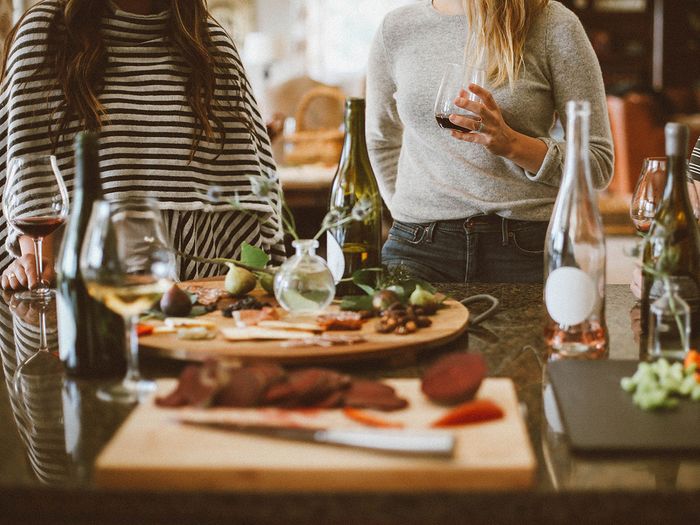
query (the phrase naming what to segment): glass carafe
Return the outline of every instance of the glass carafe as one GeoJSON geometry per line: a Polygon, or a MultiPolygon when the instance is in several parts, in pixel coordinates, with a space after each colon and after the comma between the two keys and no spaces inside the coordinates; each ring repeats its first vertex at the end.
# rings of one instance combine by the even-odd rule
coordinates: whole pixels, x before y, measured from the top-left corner
{"type": "Polygon", "coordinates": [[[296,250],[295,255],[282,264],[274,279],[274,288],[275,296],[280,305],[287,311],[294,314],[312,314],[320,312],[331,303],[335,294],[334,278],[325,261],[319,256],[315,252],[319,245],[318,240],[296,240],[291,244],[296,250]]]}

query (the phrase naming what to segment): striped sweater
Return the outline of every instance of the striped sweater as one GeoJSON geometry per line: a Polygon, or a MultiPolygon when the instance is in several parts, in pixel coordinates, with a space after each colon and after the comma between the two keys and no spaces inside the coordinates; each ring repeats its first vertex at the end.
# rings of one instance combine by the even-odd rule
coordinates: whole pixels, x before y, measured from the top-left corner
{"type": "MultiPolygon", "coordinates": [[[[218,75],[214,108],[224,125],[225,145],[221,151],[218,134],[213,140],[202,139],[192,160],[190,154],[195,128],[194,116],[185,95],[188,68],[167,40],[166,29],[169,11],[151,15],[138,15],[124,12],[110,2],[101,26],[101,34],[107,49],[108,61],[103,88],[98,98],[106,110],[100,135],[100,169],[105,199],[151,196],[159,201],[174,249],[203,257],[237,257],[243,241],[259,246],[279,257],[283,252],[281,227],[273,212],[279,201],[279,193],[273,193],[271,201],[252,195],[250,177],[277,180],[266,130],[234,43],[213,20],[208,25],[217,56],[222,57],[227,65],[226,73],[218,75]],[[226,203],[209,201],[208,194],[212,187],[218,187],[220,196],[229,199],[238,198],[246,212],[236,212],[226,203]],[[252,125],[247,127],[230,113],[231,105],[237,106],[252,125]]],[[[9,158],[31,153],[50,153],[51,145],[47,130],[53,111],[64,98],[50,71],[39,69],[46,51],[47,26],[60,8],[58,0],[45,0],[29,11],[12,45],[5,78],[0,90],[0,186],[5,186],[9,158]]],[[[80,127],[76,118],[60,138],[55,154],[69,193],[73,190],[73,140],[80,127]]],[[[179,260],[180,278],[187,279],[221,273],[221,267],[186,260],[179,260]]],[[[4,217],[0,217],[0,246],[12,239],[4,217]]],[[[0,271],[12,261],[7,249],[0,252],[0,271]]]]}

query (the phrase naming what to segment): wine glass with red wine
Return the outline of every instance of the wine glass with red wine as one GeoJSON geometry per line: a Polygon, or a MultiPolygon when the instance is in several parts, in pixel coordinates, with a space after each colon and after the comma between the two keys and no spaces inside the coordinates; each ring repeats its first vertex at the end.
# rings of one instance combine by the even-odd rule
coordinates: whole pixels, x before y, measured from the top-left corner
{"type": "Polygon", "coordinates": [[[10,226],[20,233],[33,239],[36,268],[39,281],[30,291],[18,293],[18,298],[24,300],[49,300],[55,292],[50,288],[50,283],[43,278],[43,268],[42,247],[43,239],[55,231],[65,223],[68,214],[69,202],[67,190],[59,169],[56,157],[48,154],[29,154],[10,158],[7,171],[8,175],[3,194],[3,212],[10,226]]]}
{"type": "Polygon", "coordinates": [[[459,95],[461,89],[467,91],[469,100],[481,101],[476,95],[468,90],[468,86],[473,83],[481,86],[485,86],[485,70],[474,66],[451,63],[448,63],[439,88],[435,104],[435,117],[438,124],[441,128],[469,133],[475,131],[456,125],[449,120],[450,114],[456,114],[474,118],[476,115],[455,105],[454,101],[459,95]]]}

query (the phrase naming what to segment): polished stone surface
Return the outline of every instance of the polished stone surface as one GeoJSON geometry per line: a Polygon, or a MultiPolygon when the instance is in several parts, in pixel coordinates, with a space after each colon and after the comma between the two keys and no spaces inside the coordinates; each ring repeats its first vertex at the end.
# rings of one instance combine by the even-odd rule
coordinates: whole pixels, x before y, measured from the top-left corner
{"type": "MultiPolygon", "coordinates": [[[[99,490],[91,484],[92,461],[131,410],[98,401],[93,392],[101,383],[68,381],[63,375],[60,361],[50,353],[35,353],[38,344],[37,311],[26,305],[0,306],[0,346],[4,379],[0,383],[0,521],[31,523],[205,523],[223,521],[230,523],[446,523],[459,522],[482,523],[700,523],[700,458],[685,455],[623,456],[576,456],[569,452],[546,381],[547,353],[542,341],[544,314],[541,285],[444,285],[440,289],[457,299],[480,293],[489,293],[501,301],[496,314],[448,346],[414,356],[401,356],[382,362],[372,361],[344,366],[347,371],[374,377],[414,377],[441,352],[458,349],[484,353],[492,375],[511,377],[515,382],[538,463],[536,485],[529,491],[480,493],[354,494],[263,494],[145,493],[132,491],[114,492],[99,490]]],[[[607,317],[610,339],[610,359],[638,359],[640,349],[632,334],[630,313],[635,302],[625,285],[607,287],[607,317]]],[[[175,375],[182,363],[155,360],[145,362],[146,370],[155,376],[175,375]]],[[[49,350],[56,351],[55,313],[50,308],[47,317],[49,350]]],[[[481,305],[474,305],[470,309],[477,314],[481,305]]]]}

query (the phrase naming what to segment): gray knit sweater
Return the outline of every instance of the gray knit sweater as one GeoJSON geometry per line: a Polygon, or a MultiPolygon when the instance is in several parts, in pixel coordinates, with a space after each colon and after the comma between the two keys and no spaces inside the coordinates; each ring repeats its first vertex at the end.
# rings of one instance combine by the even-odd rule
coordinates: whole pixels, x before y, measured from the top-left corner
{"type": "Polygon", "coordinates": [[[459,141],[437,125],[434,115],[434,103],[446,62],[462,62],[466,30],[466,17],[442,15],[433,8],[430,0],[423,0],[388,13],[375,37],[369,60],[367,87],[367,138],[370,157],[384,199],[395,219],[410,222],[458,219],[481,213],[490,213],[521,220],[549,220],[562,175],[566,144],[555,140],[549,135],[556,115],[566,124],[565,104],[571,99],[586,99],[591,102],[590,143],[592,179],[596,188],[604,188],[612,177],[613,150],[601,71],[593,50],[578,18],[560,3],[552,0],[544,12],[532,25],[524,50],[524,65],[512,91],[507,84],[491,90],[507,124],[516,131],[544,141],[549,149],[538,173],[529,173],[505,158],[494,155],[480,145],[459,141]]]}

